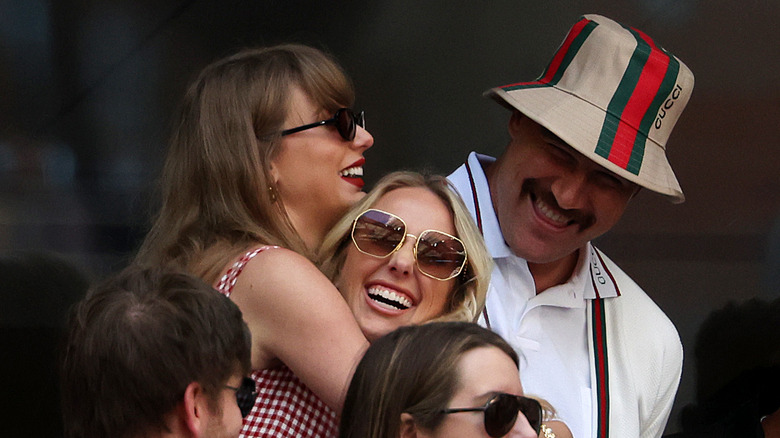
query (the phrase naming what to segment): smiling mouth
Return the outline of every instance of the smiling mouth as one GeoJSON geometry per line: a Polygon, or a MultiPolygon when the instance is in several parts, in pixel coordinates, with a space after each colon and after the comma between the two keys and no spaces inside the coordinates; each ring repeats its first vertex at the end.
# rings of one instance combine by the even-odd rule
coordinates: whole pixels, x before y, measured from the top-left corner
{"type": "Polygon", "coordinates": [[[562,214],[557,211],[550,205],[545,202],[538,197],[537,196],[534,203],[539,212],[552,223],[559,227],[564,227],[569,225],[574,222],[572,219],[562,214]]]}
{"type": "Polygon", "coordinates": [[[412,305],[411,301],[407,298],[395,292],[379,287],[373,286],[368,289],[368,297],[381,304],[392,307],[399,310],[405,310],[411,307],[412,305]]]}
{"type": "Polygon", "coordinates": [[[589,228],[595,223],[595,216],[587,214],[579,210],[570,210],[562,211],[557,205],[554,200],[547,202],[533,190],[528,190],[530,198],[537,212],[546,219],[548,223],[562,229],[572,225],[577,225],[579,233],[589,228]]]}
{"type": "Polygon", "coordinates": [[[340,173],[340,177],[353,178],[362,178],[363,174],[363,166],[354,166],[342,170],[340,173]]]}

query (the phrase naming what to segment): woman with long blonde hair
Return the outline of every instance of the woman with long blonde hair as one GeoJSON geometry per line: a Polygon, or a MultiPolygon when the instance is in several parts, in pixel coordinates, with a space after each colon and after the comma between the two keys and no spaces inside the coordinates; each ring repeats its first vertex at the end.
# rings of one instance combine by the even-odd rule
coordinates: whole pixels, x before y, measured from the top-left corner
{"type": "Polygon", "coordinates": [[[475,321],[484,304],[493,263],[486,250],[483,239],[464,204],[443,176],[400,171],[388,174],[335,225],[325,238],[322,247],[322,270],[340,290],[367,339],[372,341],[400,326],[433,321],[475,321]]]}

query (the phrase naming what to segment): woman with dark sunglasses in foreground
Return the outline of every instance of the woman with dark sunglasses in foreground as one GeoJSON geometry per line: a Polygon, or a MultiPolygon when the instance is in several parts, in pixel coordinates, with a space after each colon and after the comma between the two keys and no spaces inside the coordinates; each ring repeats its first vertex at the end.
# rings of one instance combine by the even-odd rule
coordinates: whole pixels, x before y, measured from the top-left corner
{"type": "Polygon", "coordinates": [[[325,234],[351,206],[365,195],[362,191],[363,152],[374,144],[372,136],[365,130],[363,116],[351,110],[355,95],[350,80],[333,59],[315,48],[299,45],[284,45],[258,49],[248,49],[208,65],[189,87],[176,121],[161,180],[162,208],[135,261],[145,266],[173,266],[200,277],[236,302],[252,334],[252,378],[257,382],[259,397],[243,425],[242,436],[334,436],[345,390],[354,365],[368,344],[338,291],[312,262],[325,234]]]}
{"type": "Polygon", "coordinates": [[[558,422],[555,433],[543,421],[552,414],[536,400],[524,396],[518,373],[518,357],[514,350],[498,335],[475,324],[459,322],[436,322],[417,326],[402,327],[373,342],[357,367],[346,397],[340,428],[340,438],[479,437],[572,437],[566,426],[558,422]]]}
{"type": "Polygon", "coordinates": [[[323,272],[332,279],[346,300],[365,336],[370,342],[402,325],[418,324],[434,320],[474,321],[483,307],[492,265],[481,236],[463,203],[444,177],[407,172],[395,172],[386,176],[338,222],[324,240],[322,252],[330,256],[323,264],[323,272]]]}

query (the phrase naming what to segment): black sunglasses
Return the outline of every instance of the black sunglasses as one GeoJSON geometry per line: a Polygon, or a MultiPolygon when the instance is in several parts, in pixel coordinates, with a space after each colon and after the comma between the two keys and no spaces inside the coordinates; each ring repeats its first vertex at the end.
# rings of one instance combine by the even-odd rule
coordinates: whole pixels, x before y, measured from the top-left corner
{"type": "Polygon", "coordinates": [[[471,408],[464,408],[446,409],[441,412],[447,414],[462,412],[469,412],[484,411],[484,426],[489,436],[496,438],[505,436],[514,426],[518,416],[518,412],[522,412],[538,436],[540,431],[542,418],[542,409],[540,404],[537,400],[520,396],[503,393],[499,393],[490,399],[484,406],[471,408]]]}
{"type": "Polygon", "coordinates": [[[236,396],[237,404],[240,410],[242,417],[246,417],[251,411],[255,403],[257,395],[256,385],[254,380],[248,377],[243,377],[240,387],[233,387],[225,385],[226,388],[236,391],[236,396]]]}
{"type": "Polygon", "coordinates": [[[338,131],[344,140],[351,141],[355,138],[357,125],[365,129],[365,119],[363,110],[357,114],[347,108],[342,108],[337,110],[332,118],[300,126],[282,131],[280,136],[284,136],[323,125],[335,124],[338,131]]]}

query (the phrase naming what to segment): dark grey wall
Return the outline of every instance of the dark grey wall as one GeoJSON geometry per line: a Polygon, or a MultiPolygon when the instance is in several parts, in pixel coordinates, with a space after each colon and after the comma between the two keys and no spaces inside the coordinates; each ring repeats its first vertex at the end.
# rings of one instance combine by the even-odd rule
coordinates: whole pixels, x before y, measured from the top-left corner
{"type": "MultiPolygon", "coordinates": [[[[648,193],[641,193],[618,226],[598,243],[640,283],[676,323],[688,353],[681,389],[669,431],[677,430],[680,407],[695,401],[696,376],[692,352],[700,324],[712,312],[732,300],[780,297],[780,221],[778,217],[780,110],[780,39],[774,27],[780,17],[780,1],[679,0],[423,1],[340,2],[231,0],[215,1],[126,0],[91,1],[0,0],[0,253],[10,257],[20,252],[52,252],[94,280],[122,267],[144,233],[150,206],[150,194],[164,154],[169,118],[188,80],[205,64],[240,47],[291,41],[309,43],[334,53],[351,74],[358,90],[358,107],[366,110],[368,125],[377,142],[367,154],[368,183],[387,171],[403,167],[450,172],[473,150],[496,155],[506,142],[507,111],[480,96],[489,87],[537,77],[569,27],[583,13],[600,13],[642,29],[689,65],[697,79],[694,95],[669,144],[669,156],[689,201],[676,206],[648,193]]],[[[1,311],[3,326],[57,326],[57,318],[39,318],[31,304],[11,317],[1,311]]],[[[5,286],[4,294],[18,293],[5,286]]]]}

